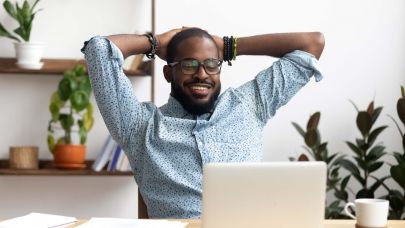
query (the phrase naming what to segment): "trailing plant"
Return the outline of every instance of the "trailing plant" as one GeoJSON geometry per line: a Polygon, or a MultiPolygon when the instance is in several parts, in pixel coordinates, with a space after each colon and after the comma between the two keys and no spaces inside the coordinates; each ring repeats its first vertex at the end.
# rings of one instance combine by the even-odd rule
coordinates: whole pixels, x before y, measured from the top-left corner
{"type": "Polygon", "coordinates": [[[40,10],[33,12],[39,0],[36,0],[31,7],[27,0],[24,0],[22,6],[16,2],[14,6],[10,1],[6,0],[3,3],[4,8],[9,15],[19,23],[19,27],[13,30],[13,31],[17,36],[14,35],[10,32],[0,23],[0,36],[6,37],[15,40],[19,42],[23,42],[23,41],[27,42],[30,40],[30,36],[32,27],[32,24],[36,14],[40,10]]]}
{"type": "MultiPolygon", "coordinates": [[[[307,124],[306,131],[295,122],[291,123],[304,139],[305,144],[304,148],[313,160],[326,162],[327,166],[327,192],[333,191],[337,199],[325,207],[325,218],[330,219],[347,218],[347,216],[342,213],[344,204],[348,201],[348,193],[346,189],[350,176],[346,176],[343,180],[339,175],[340,163],[344,157],[344,155],[333,154],[329,154],[327,147],[328,142],[321,142],[321,136],[318,127],[320,119],[320,112],[315,112],[310,118],[307,124]]],[[[308,156],[304,153],[299,156],[298,161],[309,161],[308,156]]],[[[290,158],[290,160],[297,160],[294,158],[290,158]]]]}
{"type": "Polygon", "coordinates": [[[355,180],[361,184],[361,188],[354,197],[359,198],[375,198],[375,192],[383,183],[385,179],[389,178],[389,175],[380,179],[371,174],[381,168],[384,162],[379,159],[386,154],[384,145],[374,145],[378,136],[388,126],[382,126],[372,129],[382,110],[382,107],[374,108],[374,102],[370,103],[366,111],[360,111],[352,101],[352,103],[359,114],[357,114],[356,123],[361,134],[361,138],[357,138],[354,142],[346,141],[346,143],[354,154],[353,159],[355,160],[356,164],[351,160],[345,159],[341,160],[341,165],[351,173],[355,180]],[[374,183],[371,183],[371,179],[374,179],[374,183]]]}
{"type": "Polygon", "coordinates": [[[76,126],[76,131],[78,132],[80,140],[80,144],[85,144],[87,137],[87,133],[91,130],[94,121],[93,114],[93,107],[90,101],[91,89],[90,81],[88,75],[85,74],[85,69],[83,65],[76,65],[73,70],[68,70],[64,72],[64,76],[58,84],[58,90],[52,94],[49,108],[52,116],[48,126],[48,138],[47,138],[49,150],[53,153],[56,144],[72,144],[72,137],[73,127],[76,126]],[[64,134],[55,141],[55,137],[56,133],[55,129],[63,129],[64,134]]]}
{"type": "MultiPolygon", "coordinates": [[[[390,208],[389,219],[405,219],[405,129],[403,133],[400,126],[396,120],[391,116],[390,117],[395,123],[402,138],[402,145],[403,149],[402,153],[398,152],[394,152],[393,155],[397,163],[396,165],[392,165],[390,169],[390,174],[393,179],[401,188],[403,192],[394,189],[390,189],[385,186],[388,192],[387,199],[390,203],[390,208]]],[[[405,94],[404,87],[401,86],[401,93],[402,97],[399,98],[397,102],[397,113],[400,120],[405,127],[405,94]]]]}

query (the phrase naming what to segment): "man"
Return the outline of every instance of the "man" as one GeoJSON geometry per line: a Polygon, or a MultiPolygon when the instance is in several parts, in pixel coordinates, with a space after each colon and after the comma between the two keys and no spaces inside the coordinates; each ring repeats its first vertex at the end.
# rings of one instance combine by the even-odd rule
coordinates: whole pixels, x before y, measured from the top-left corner
{"type": "Polygon", "coordinates": [[[200,218],[202,187],[202,168],[204,164],[214,162],[244,162],[261,160],[261,133],[266,123],[275,113],[278,108],[287,103],[289,99],[315,75],[317,82],[322,77],[316,65],[325,44],[322,33],[291,33],[262,35],[225,40],[196,28],[175,29],[156,36],[130,35],[116,35],[105,37],[95,37],[86,43],[82,50],[86,58],[92,86],[98,106],[110,133],[127,154],[136,180],[147,207],[149,218],[200,218]],[[171,93],[168,103],[159,108],[151,103],[140,103],[134,95],[131,83],[123,73],[122,64],[125,56],[156,51],[157,55],[168,63],[163,70],[165,78],[171,85],[171,93]],[[270,67],[259,73],[256,78],[235,89],[231,88],[219,95],[221,86],[220,79],[221,60],[225,57],[229,60],[230,52],[234,55],[267,55],[281,58],[270,67]]]}

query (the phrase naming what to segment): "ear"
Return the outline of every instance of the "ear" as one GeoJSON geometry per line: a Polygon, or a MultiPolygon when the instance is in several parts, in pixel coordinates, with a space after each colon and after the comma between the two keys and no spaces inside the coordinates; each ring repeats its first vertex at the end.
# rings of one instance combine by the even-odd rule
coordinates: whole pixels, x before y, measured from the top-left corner
{"type": "Polygon", "coordinates": [[[163,73],[165,78],[168,83],[171,83],[172,81],[172,68],[167,65],[166,64],[163,68],[163,73]]]}

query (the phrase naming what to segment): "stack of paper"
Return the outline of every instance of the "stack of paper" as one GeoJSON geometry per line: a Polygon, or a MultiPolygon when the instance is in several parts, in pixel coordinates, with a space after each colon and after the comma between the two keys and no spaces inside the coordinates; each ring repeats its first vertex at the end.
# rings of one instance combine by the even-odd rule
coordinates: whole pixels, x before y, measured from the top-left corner
{"type": "Polygon", "coordinates": [[[140,219],[129,219],[109,218],[91,218],[89,221],[81,225],[77,226],[77,228],[183,228],[188,224],[183,222],[162,220],[140,219]]]}
{"type": "Polygon", "coordinates": [[[1,222],[0,223],[0,228],[25,228],[29,227],[42,228],[49,228],[64,227],[77,221],[77,219],[73,217],[69,217],[56,215],[46,214],[35,213],[31,213],[29,214],[24,216],[18,217],[1,222]]]}

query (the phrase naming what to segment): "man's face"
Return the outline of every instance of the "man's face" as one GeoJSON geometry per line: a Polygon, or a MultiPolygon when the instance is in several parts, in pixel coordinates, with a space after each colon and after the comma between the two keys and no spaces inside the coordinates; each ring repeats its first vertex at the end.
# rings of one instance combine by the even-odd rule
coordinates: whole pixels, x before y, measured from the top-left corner
{"type": "MultiPolygon", "coordinates": [[[[211,111],[217,98],[218,98],[221,89],[220,78],[220,73],[214,74],[207,74],[203,66],[200,66],[195,74],[185,74],[182,70],[181,64],[178,64],[170,68],[166,68],[165,72],[165,76],[171,83],[171,93],[173,97],[177,99],[188,112],[196,115],[200,115],[211,111]]],[[[177,50],[177,54],[174,60],[174,62],[180,61],[184,59],[195,59],[200,62],[204,62],[207,59],[218,59],[218,51],[215,43],[211,40],[207,38],[197,37],[191,37],[179,43],[177,50]]]]}

